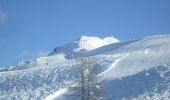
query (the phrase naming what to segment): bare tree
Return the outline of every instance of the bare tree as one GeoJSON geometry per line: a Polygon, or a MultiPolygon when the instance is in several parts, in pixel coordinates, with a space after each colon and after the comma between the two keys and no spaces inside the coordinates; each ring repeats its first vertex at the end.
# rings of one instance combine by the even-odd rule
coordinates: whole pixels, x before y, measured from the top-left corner
{"type": "Polygon", "coordinates": [[[79,62],[79,66],[77,67],[78,71],[78,76],[75,80],[77,84],[77,85],[72,87],[72,88],[75,92],[76,96],[79,96],[81,100],[102,100],[102,97],[100,95],[102,92],[104,85],[104,81],[99,81],[97,76],[94,73],[94,68],[97,67],[96,64],[96,60],[92,57],[83,57],[78,60],[79,62]]]}

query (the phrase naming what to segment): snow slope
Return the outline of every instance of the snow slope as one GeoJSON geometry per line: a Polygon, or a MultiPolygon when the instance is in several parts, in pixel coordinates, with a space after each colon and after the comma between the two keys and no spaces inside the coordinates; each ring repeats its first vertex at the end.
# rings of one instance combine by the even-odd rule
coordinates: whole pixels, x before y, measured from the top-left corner
{"type": "Polygon", "coordinates": [[[119,60],[119,61],[114,64],[114,66],[111,66],[112,69],[108,70],[106,70],[106,72],[101,73],[102,75],[103,76],[107,77],[111,76],[113,79],[113,75],[115,77],[122,77],[134,74],[153,67],[166,64],[170,65],[170,60],[169,62],[170,56],[170,36],[168,35],[166,36],[157,36],[146,38],[136,42],[130,44],[116,50],[105,53],[110,55],[110,54],[114,53],[114,55],[121,55],[121,58],[117,59],[119,60]],[[106,73],[105,75],[103,74],[106,73]],[[120,60],[118,59],[122,59],[120,60]],[[139,67],[136,67],[137,66],[139,67]]]}
{"type": "Polygon", "coordinates": [[[0,70],[0,71],[4,71],[4,70],[8,71],[15,70],[23,70],[29,68],[42,67],[46,67],[58,65],[62,65],[66,63],[65,62],[69,61],[65,58],[65,54],[61,53],[59,54],[58,54],[54,56],[53,55],[44,57],[40,57],[32,60],[28,60],[22,61],[16,64],[5,68],[0,70]]]}
{"type": "MultiPolygon", "coordinates": [[[[38,58],[33,60],[25,61],[19,63],[1,70],[0,75],[0,99],[24,100],[39,100],[43,99],[62,100],[72,100],[71,98],[63,95],[69,93],[68,86],[74,84],[73,78],[78,74],[76,68],[79,64],[77,62],[77,58],[83,56],[91,56],[95,57],[98,66],[96,66],[97,76],[106,81],[106,85],[105,94],[108,100],[120,100],[124,98],[130,99],[139,97],[148,96],[147,94],[154,97],[156,93],[157,94],[164,95],[163,93],[170,93],[170,35],[161,35],[157,36],[153,36],[142,39],[135,40],[122,42],[118,42],[118,40],[112,37],[108,37],[103,39],[96,37],[91,37],[83,36],[75,41],[55,48],[54,51],[49,54],[49,56],[38,58]]],[[[165,98],[170,98],[168,96],[165,98]]]]}

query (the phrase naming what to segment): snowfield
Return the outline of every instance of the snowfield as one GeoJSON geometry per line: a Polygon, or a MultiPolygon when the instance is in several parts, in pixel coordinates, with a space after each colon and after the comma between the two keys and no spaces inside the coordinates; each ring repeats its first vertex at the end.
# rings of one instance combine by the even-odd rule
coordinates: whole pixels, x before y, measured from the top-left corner
{"type": "Polygon", "coordinates": [[[60,96],[68,91],[68,89],[66,88],[62,88],[64,89],[60,89],[52,94],[51,94],[44,99],[42,100],[53,100],[59,98],[60,98],[60,96]]]}
{"type": "Polygon", "coordinates": [[[93,56],[96,60],[97,65],[96,69],[97,76],[106,81],[106,86],[104,94],[107,98],[107,100],[115,100],[138,99],[147,100],[148,98],[156,100],[169,100],[170,98],[170,35],[158,35],[136,40],[121,42],[117,39],[113,37],[107,37],[102,39],[97,37],[93,37],[83,36],[78,39],[74,41],[61,46],[56,47],[48,56],[37,58],[32,60],[22,61],[17,64],[11,66],[5,67],[0,69],[0,99],[5,100],[69,100],[73,100],[76,98],[71,98],[65,95],[72,92],[66,87],[73,84],[77,71],[76,69],[78,65],[77,58],[85,56],[93,56]]]}

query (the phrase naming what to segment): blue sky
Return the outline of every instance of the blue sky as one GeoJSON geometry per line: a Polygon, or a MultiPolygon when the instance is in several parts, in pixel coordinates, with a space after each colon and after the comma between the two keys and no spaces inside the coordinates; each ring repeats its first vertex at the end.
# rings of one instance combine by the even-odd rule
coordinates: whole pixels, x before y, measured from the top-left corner
{"type": "Polygon", "coordinates": [[[4,66],[13,64],[21,60],[34,58],[38,56],[46,54],[48,52],[52,51],[52,49],[58,45],[66,43],[73,40],[78,37],[82,35],[86,35],[103,37],[112,35],[122,41],[145,37],[147,36],[161,34],[170,34],[170,0],[0,0],[0,66],[4,66]]]}

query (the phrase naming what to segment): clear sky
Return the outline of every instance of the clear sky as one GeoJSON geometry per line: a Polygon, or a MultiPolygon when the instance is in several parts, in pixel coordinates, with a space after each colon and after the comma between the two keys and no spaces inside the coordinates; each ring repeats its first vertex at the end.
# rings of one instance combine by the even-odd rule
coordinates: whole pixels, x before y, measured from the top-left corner
{"type": "Polygon", "coordinates": [[[145,37],[147,36],[161,34],[170,34],[170,0],[0,0],[0,66],[4,66],[13,64],[21,60],[34,58],[38,56],[46,54],[58,45],[66,43],[73,40],[78,37],[82,35],[86,35],[103,37],[112,35],[122,41],[145,37]]]}

